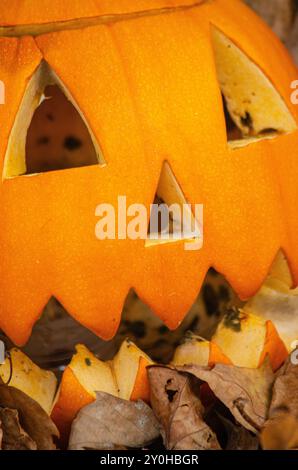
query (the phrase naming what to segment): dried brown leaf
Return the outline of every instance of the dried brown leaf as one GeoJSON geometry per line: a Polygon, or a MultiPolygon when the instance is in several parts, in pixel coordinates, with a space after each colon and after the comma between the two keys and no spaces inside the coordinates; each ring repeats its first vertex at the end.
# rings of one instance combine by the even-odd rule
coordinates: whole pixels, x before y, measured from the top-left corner
{"type": "Polygon", "coordinates": [[[148,405],[141,401],[134,402],[121,399],[104,392],[97,392],[97,398],[92,404],[88,405],[81,409],[73,423],[69,443],[69,449],[74,450],[94,449],[99,450],[109,450],[133,448],[140,448],[149,444],[159,437],[160,433],[159,424],[152,411],[148,405]]]}
{"type": "Polygon", "coordinates": [[[2,450],[37,450],[37,445],[24,430],[21,426],[19,420],[18,411],[13,409],[5,408],[0,408],[0,416],[3,436],[2,441],[2,450]]]}
{"type": "Polygon", "coordinates": [[[272,385],[274,380],[274,375],[268,360],[258,369],[243,368],[231,365],[217,364],[212,368],[193,365],[178,367],[177,370],[190,373],[202,381],[207,382],[210,388],[218,399],[228,408],[238,423],[239,423],[247,429],[257,434],[264,424],[268,415],[272,385]]]}
{"type": "Polygon", "coordinates": [[[278,371],[275,383],[274,383],[272,399],[269,412],[269,418],[265,425],[261,435],[261,444],[264,449],[293,449],[298,447],[298,396],[297,392],[298,388],[298,365],[294,365],[291,354],[283,367],[278,371]]]}
{"type": "Polygon", "coordinates": [[[56,447],[52,439],[59,436],[59,433],[55,425],[47,414],[38,403],[18,389],[6,385],[0,384],[0,407],[18,411],[18,416],[21,426],[30,437],[36,444],[38,450],[54,450],[56,447]]]}
{"type": "Polygon", "coordinates": [[[198,396],[195,392],[195,383],[189,374],[182,374],[171,368],[163,366],[152,366],[147,369],[150,384],[151,396],[151,403],[155,413],[162,425],[162,435],[165,447],[171,450],[192,450],[221,449],[216,436],[203,419],[204,408],[198,396]]]}

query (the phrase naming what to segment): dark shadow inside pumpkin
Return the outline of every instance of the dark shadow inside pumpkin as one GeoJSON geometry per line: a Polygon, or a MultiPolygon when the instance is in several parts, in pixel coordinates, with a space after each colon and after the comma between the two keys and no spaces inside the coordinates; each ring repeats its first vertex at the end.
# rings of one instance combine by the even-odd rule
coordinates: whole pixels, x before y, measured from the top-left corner
{"type": "MultiPolygon", "coordinates": [[[[171,236],[173,233],[173,214],[169,212],[168,207],[165,201],[156,193],[154,198],[153,205],[157,207],[159,210],[157,216],[157,232],[160,236],[163,232],[168,231],[171,236]],[[165,216],[163,219],[162,214],[162,207],[164,207],[164,210],[165,216]]],[[[148,231],[147,234],[150,235],[150,234],[153,230],[152,223],[152,219],[150,218],[148,227],[148,231]]]]}
{"type": "Polygon", "coordinates": [[[226,126],[227,137],[229,142],[232,141],[239,140],[243,138],[243,135],[241,131],[237,126],[231,116],[228,110],[226,100],[223,94],[222,95],[223,107],[226,126]]]}
{"type": "Polygon", "coordinates": [[[248,135],[243,133],[237,125],[231,115],[228,109],[226,100],[223,94],[222,95],[223,107],[226,126],[226,130],[228,142],[234,142],[247,139],[249,137],[257,137],[262,138],[262,136],[269,137],[270,135],[274,137],[278,134],[277,130],[272,128],[264,129],[258,133],[260,134],[254,136],[253,131],[253,123],[251,115],[247,112],[241,118],[241,122],[247,129],[251,129],[248,135]]]}
{"type": "Polygon", "coordinates": [[[58,85],[48,85],[44,91],[44,96],[42,101],[35,111],[27,134],[26,147],[26,174],[40,173],[49,171],[93,165],[98,163],[97,154],[88,129],[82,118],[77,110],[64,94],[58,85]]]}

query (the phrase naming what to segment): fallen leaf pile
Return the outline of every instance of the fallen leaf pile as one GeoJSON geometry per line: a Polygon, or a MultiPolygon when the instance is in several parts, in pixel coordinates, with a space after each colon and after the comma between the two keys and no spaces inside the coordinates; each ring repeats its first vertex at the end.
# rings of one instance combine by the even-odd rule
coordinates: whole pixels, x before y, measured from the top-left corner
{"type": "Polygon", "coordinates": [[[161,432],[165,448],[175,450],[224,449],[234,449],[243,450],[256,449],[261,446],[265,449],[292,449],[298,447],[298,365],[294,365],[289,361],[274,375],[268,360],[259,369],[249,369],[228,365],[218,364],[213,367],[207,367],[191,365],[175,368],[164,366],[149,366],[148,373],[151,391],[151,405],[162,426],[161,432]]]}
{"type": "Polygon", "coordinates": [[[123,400],[103,392],[98,392],[96,401],[80,410],[73,424],[68,449],[90,449],[105,450],[146,448],[151,444],[160,446],[159,436],[161,435],[164,448],[170,450],[255,450],[259,448],[270,449],[290,449],[298,447],[298,365],[291,364],[290,358],[275,375],[268,360],[259,369],[251,369],[219,364],[209,367],[191,365],[175,368],[171,366],[153,365],[147,368],[150,386],[151,400],[151,407],[140,401],[135,402],[123,400]]]}
{"type": "Polygon", "coordinates": [[[59,434],[57,428],[44,410],[40,406],[40,405],[24,393],[16,388],[8,386],[0,382],[0,449],[5,450],[55,450],[54,437],[58,438],[59,434]]]}
{"type": "MultiPolygon", "coordinates": [[[[285,364],[274,374],[268,360],[259,369],[249,369],[231,365],[217,364],[212,367],[189,365],[178,367],[159,365],[152,365],[147,368],[150,387],[151,407],[140,400],[135,402],[121,399],[104,392],[97,392],[97,397],[95,401],[81,409],[73,422],[69,443],[69,450],[113,450],[146,449],[191,450],[217,450],[298,449],[298,367],[293,360],[297,352],[291,354],[285,364]]],[[[56,450],[54,441],[59,437],[57,429],[48,415],[36,402],[21,391],[0,381],[0,450],[56,450]]]]}

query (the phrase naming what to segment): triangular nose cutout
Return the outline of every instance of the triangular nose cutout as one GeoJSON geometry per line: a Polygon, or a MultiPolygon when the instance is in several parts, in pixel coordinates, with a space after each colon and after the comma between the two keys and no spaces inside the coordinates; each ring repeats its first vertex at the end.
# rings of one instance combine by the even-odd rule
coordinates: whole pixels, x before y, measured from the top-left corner
{"type": "Polygon", "coordinates": [[[268,78],[258,66],[230,39],[222,32],[212,25],[211,33],[218,79],[223,99],[223,106],[225,117],[229,146],[234,147],[246,145],[256,139],[272,138],[278,134],[295,131],[297,126],[295,121],[282,97],[268,78]]]}
{"type": "Polygon", "coordinates": [[[202,246],[203,240],[203,209],[201,204],[195,204],[195,217],[193,214],[191,205],[187,201],[168,162],[164,161],[153,204],[151,205],[150,218],[147,237],[145,244],[146,247],[154,245],[182,240],[193,242],[196,244],[189,243],[188,249],[198,249],[202,246]]]}
{"type": "Polygon", "coordinates": [[[44,60],[40,65],[31,79],[24,96],[11,133],[6,154],[3,177],[8,178],[26,174],[32,174],[64,169],[105,163],[101,150],[83,114],[63,84],[44,60]]]}

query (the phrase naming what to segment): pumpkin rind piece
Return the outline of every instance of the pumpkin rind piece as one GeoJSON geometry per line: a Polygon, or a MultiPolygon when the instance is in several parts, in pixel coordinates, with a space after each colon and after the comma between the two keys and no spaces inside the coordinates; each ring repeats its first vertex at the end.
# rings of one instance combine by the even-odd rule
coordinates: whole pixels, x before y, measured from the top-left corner
{"type": "Polygon", "coordinates": [[[96,397],[96,391],[101,391],[118,396],[118,388],[109,363],[101,361],[97,358],[83,345],[76,345],[77,351],[63,373],[61,382],[52,411],[51,416],[58,428],[61,436],[62,442],[66,445],[70,431],[71,424],[77,413],[82,407],[94,401],[96,397]]]}
{"type": "Polygon", "coordinates": [[[252,312],[266,320],[272,321],[280,337],[289,351],[292,349],[298,336],[298,288],[292,289],[293,282],[287,262],[283,254],[279,253],[272,267],[267,280],[255,296],[250,299],[243,307],[245,311],[252,312]]]}
{"type": "Polygon", "coordinates": [[[108,361],[104,362],[99,359],[83,345],[76,345],[77,352],[73,357],[70,363],[63,373],[60,387],[57,393],[56,398],[51,415],[59,430],[62,438],[62,442],[66,443],[70,432],[71,424],[77,413],[81,408],[95,400],[97,391],[102,391],[126,400],[135,400],[142,399],[149,402],[149,385],[146,373],[146,366],[153,364],[149,357],[130,341],[126,340],[122,344],[118,352],[112,361],[108,361]]]}
{"type": "Polygon", "coordinates": [[[266,322],[266,336],[264,346],[259,362],[259,367],[263,364],[266,359],[267,354],[271,364],[274,371],[278,370],[288,357],[288,351],[284,343],[280,337],[274,325],[270,320],[266,322]]]}
{"type": "Polygon", "coordinates": [[[114,374],[118,389],[119,397],[126,400],[135,399],[133,400],[142,399],[148,400],[149,392],[149,384],[146,373],[146,367],[153,364],[150,358],[133,343],[126,339],[122,344],[117,354],[113,359],[112,364],[114,374]],[[144,393],[144,397],[140,394],[144,393]]]}
{"type": "Polygon", "coordinates": [[[80,383],[70,368],[66,368],[63,374],[61,383],[57,395],[57,401],[54,405],[53,409],[51,413],[51,417],[58,429],[60,434],[61,445],[66,448],[71,428],[71,424],[77,414],[78,410],[94,401],[94,397],[88,394],[85,389],[80,383]]]}
{"type": "Polygon", "coordinates": [[[260,367],[264,362],[268,354],[273,371],[277,370],[287,358],[288,354],[287,348],[278,334],[275,327],[271,321],[266,321],[250,312],[235,309],[227,314],[222,320],[212,338],[212,342],[219,346],[224,355],[228,357],[234,365],[241,367],[254,368],[260,367]]]}
{"type": "Polygon", "coordinates": [[[212,366],[218,363],[227,364],[232,364],[231,360],[225,355],[217,344],[206,340],[191,333],[189,333],[182,344],[177,347],[172,361],[171,361],[173,365],[177,366],[181,366],[189,364],[193,364],[203,366],[212,366]]]}

